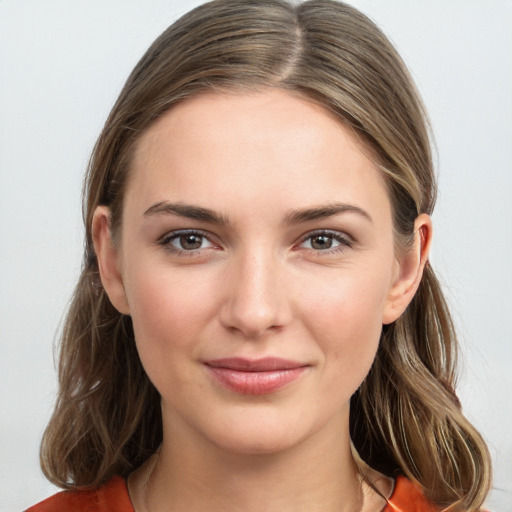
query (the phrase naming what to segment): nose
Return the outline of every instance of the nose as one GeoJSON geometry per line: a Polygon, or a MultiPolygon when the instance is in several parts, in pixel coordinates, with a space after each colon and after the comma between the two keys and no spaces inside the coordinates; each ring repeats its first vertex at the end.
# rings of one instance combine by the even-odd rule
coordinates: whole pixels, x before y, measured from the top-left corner
{"type": "Polygon", "coordinates": [[[254,339],[261,337],[270,330],[277,330],[285,326],[291,319],[291,309],[289,301],[286,295],[285,276],[282,267],[276,257],[260,249],[258,253],[248,251],[252,254],[240,255],[236,262],[231,262],[229,275],[226,284],[226,295],[220,314],[221,323],[229,330],[237,332],[247,338],[254,339]]]}

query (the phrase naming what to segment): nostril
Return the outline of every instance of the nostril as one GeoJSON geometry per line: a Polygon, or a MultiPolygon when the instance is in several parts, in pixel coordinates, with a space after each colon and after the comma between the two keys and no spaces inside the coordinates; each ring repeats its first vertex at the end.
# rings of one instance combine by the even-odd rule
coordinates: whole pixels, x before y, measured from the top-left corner
{"type": "Polygon", "coordinates": [[[237,332],[248,338],[257,338],[270,331],[278,331],[282,329],[284,324],[284,316],[279,314],[279,308],[274,308],[264,312],[247,309],[242,311],[235,308],[233,304],[224,311],[221,320],[223,325],[231,332],[235,333],[237,332]]]}

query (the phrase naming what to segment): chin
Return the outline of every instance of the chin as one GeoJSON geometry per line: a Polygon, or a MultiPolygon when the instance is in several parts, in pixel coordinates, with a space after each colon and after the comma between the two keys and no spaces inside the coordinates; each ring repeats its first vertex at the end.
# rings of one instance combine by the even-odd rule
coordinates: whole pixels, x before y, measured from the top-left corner
{"type": "Polygon", "coordinates": [[[252,435],[246,431],[240,433],[240,435],[227,438],[218,439],[216,443],[218,447],[227,452],[240,455],[260,455],[262,456],[279,454],[299,444],[303,440],[299,437],[298,439],[292,438],[285,432],[270,432],[266,434],[256,433],[252,435]]]}
{"type": "Polygon", "coordinates": [[[306,421],[305,414],[297,415],[292,413],[283,415],[261,414],[252,414],[248,411],[241,417],[232,417],[229,421],[220,423],[207,434],[217,447],[234,454],[247,455],[270,455],[282,453],[300,446],[323,431],[326,426],[315,422],[306,421]]]}

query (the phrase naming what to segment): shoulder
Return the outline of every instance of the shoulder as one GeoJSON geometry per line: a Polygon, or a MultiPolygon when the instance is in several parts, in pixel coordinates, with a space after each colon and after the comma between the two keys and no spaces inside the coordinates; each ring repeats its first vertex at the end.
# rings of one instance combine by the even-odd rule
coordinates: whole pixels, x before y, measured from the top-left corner
{"type": "Polygon", "coordinates": [[[29,508],[24,512],[133,512],[133,507],[130,500],[125,480],[119,476],[115,476],[104,485],[95,490],[73,491],[66,491],[60,492],[29,508]]]}
{"type": "Polygon", "coordinates": [[[383,512],[439,512],[439,508],[430,503],[425,497],[420,487],[415,484],[403,476],[399,476],[396,480],[395,486],[392,494],[383,512]]]}

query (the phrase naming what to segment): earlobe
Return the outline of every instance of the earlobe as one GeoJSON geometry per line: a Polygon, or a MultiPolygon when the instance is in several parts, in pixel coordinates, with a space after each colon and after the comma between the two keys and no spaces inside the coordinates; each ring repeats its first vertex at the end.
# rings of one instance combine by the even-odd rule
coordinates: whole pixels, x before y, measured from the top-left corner
{"type": "Polygon", "coordinates": [[[412,246],[405,253],[401,259],[397,263],[397,271],[390,288],[384,309],[382,323],[385,324],[390,324],[399,318],[413,298],[420,284],[424,269],[429,255],[432,237],[432,224],[430,216],[426,214],[421,214],[416,218],[414,229],[414,241],[412,246]]]}
{"type": "Polygon", "coordinates": [[[95,209],[92,224],[92,234],[95,251],[97,258],[99,271],[102,284],[110,300],[114,306],[120,313],[128,315],[130,311],[127,300],[120,267],[119,252],[113,240],[110,225],[110,211],[108,207],[100,206],[95,209]]]}

